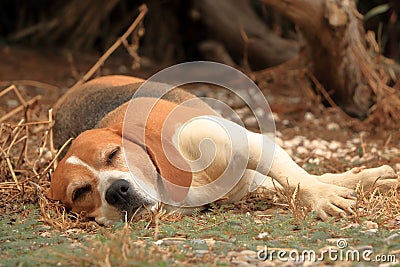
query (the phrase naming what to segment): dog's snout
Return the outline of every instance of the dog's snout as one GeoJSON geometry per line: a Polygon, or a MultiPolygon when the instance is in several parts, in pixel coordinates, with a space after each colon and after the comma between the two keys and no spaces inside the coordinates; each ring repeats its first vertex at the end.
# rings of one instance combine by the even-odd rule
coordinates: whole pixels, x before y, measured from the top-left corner
{"type": "Polygon", "coordinates": [[[128,219],[132,217],[134,212],[140,207],[144,205],[152,204],[152,202],[142,197],[133,184],[128,181],[123,179],[120,179],[115,181],[110,185],[106,191],[105,195],[105,199],[108,204],[118,209],[125,220],[127,217],[128,219]]]}
{"type": "Polygon", "coordinates": [[[116,206],[120,206],[125,204],[130,201],[130,199],[132,191],[129,182],[121,179],[116,181],[112,183],[110,187],[107,189],[105,197],[106,201],[111,205],[116,206]]]}

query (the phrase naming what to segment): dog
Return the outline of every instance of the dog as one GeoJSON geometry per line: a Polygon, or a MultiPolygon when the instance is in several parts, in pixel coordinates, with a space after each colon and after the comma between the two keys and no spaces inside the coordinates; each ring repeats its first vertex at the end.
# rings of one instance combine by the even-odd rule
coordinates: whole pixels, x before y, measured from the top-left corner
{"type": "Polygon", "coordinates": [[[359,167],[340,174],[327,173],[319,176],[310,174],[295,163],[287,153],[267,136],[249,131],[239,125],[221,117],[209,106],[195,96],[179,88],[169,91],[159,100],[160,90],[157,85],[132,96],[145,81],[139,78],[123,76],[105,76],[72,88],[55,104],[55,123],[54,128],[55,143],[59,148],[70,136],[75,138],[52,175],[48,198],[62,202],[69,211],[83,212],[98,223],[104,225],[132,217],[137,209],[144,206],[153,206],[162,201],[167,209],[179,209],[186,214],[194,208],[200,208],[210,202],[219,200],[223,203],[232,203],[241,199],[257,187],[273,188],[277,185],[292,193],[297,189],[300,200],[318,214],[323,219],[333,216],[342,216],[353,211],[356,203],[355,187],[358,183],[365,188],[375,185],[387,190],[398,181],[394,170],[386,165],[369,169],[359,167]]]}

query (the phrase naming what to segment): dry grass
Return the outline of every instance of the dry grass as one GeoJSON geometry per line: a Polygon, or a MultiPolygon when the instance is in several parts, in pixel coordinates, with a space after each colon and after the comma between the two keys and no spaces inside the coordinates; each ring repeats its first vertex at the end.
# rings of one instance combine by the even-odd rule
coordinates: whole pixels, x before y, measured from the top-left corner
{"type": "MultiPolygon", "coordinates": [[[[306,219],[308,212],[309,214],[309,209],[302,204],[299,197],[300,191],[300,184],[298,184],[293,192],[292,192],[286,188],[289,188],[289,185],[285,188],[279,187],[274,184],[275,190],[283,203],[285,203],[280,205],[287,205],[287,208],[293,215],[295,223],[306,219]]],[[[287,180],[287,184],[289,184],[288,182],[287,180]]]]}
{"type": "Polygon", "coordinates": [[[355,220],[360,223],[360,218],[368,217],[370,220],[375,222],[388,229],[398,229],[399,225],[395,222],[400,220],[400,206],[399,185],[397,185],[392,187],[389,191],[381,193],[378,187],[371,190],[365,191],[361,188],[357,188],[358,198],[358,202],[357,206],[359,207],[355,215],[355,220]]]}
{"type": "Polygon", "coordinates": [[[3,115],[0,119],[1,123],[0,130],[0,166],[2,166],[0,176],[0,190],[2,197],[1,209],[8,209],[13,200],[17,200],[23,202],[37,201],[38,193],[42,192],[48,187],[49,177],[55,162],[55,151],[50,143],[52,142],[52,137],[51,128],[53,124],[51,110],[47,119],[41,120],[33,120],[34,104],[40,98],[38,97],[25,101],[21,94],[15,86],[11,86],[0,92],[0,97],[10,97],[11,92],[14,92],[15,98],[19,101],[20,105],[3,115]]]}
{"type": "Polygon", "coordinates": [[[0,200],[0,209],[2,214],[10,214],[19,212],[25,204],[35,203],[39,204],[42,216],[42,220],[47,224],[61,230],[66,230],[76,227],[83,227],[83,216],[75,215],[67,215],[65,208],[59,203],[50,202],[46,197],[46,193],[49,186],[51,175],[55,168],[57,163],[57,158],[64,148],[70,141],[69,139],[59,151],[54,150],[53,141],[52,127],[54,123],[51,108],[48,112],[47,118],[36,118],[37,107],[33,105],[39,98],[38,96],[26,101],[19,90],[15,86],[11,86],[0,92],[0,100],[17,99],[21,105],[5,113],[0,119],[1,123],[0,128],[0,164],[1,168],[0,175],[0,193],[2,197],[0,200]],[[14,98],[12,97],[11,93],[15,94],[14,98]]]}

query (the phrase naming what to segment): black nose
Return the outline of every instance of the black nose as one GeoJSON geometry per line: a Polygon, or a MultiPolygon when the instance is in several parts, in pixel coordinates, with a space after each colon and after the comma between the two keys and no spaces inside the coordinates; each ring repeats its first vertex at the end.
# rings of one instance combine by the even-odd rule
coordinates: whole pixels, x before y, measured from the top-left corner
{"type": "Polygon", "coordinates": [[[112,183],[110,187],[107,189],[105,197],[106,201],[111,205],[121,208],[125,206],[129,203],[131,202],[132,194],[132,190],[128,181],[122,179],[116,181],[112,183]]]}

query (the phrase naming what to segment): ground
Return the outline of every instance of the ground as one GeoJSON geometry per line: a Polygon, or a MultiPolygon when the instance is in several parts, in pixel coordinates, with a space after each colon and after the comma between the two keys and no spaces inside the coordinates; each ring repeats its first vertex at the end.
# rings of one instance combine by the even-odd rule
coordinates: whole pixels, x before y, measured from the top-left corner
{"type": "MultiPolygon", "coordinates": [[[[280,195],[276,196],[265,192],[257,192],[242,201],[229,206],[210,205],[207,211],[195,211],[191,217],[177,214],[143,212],[134,222],[104,227],[73,214],[67,214],[59,204],[50,202],[45,195],[52,169],[52,160],[55,154],[48,145],[49,133],[48,110],[68,87],[74,84],[97,60],[100,55],[38,48],[0,46],[0,90],[14,83],[26,101],[37,96],[41,96],[37,104],[32,106],[28,116],[18,112],[5,121],[1,128],[0,187],[0,266],[66,265],[71,266],[177,266],[198,264],[204,266],[274,266],[283,263],[276,258],[263,261],[257,258],[264,249],[301,252],[309,248],[320,254],[323,250],[336,249],[341,252],[352,250],[362,251],[373,250],[373,260],[377,256],[386,257],[385,262],[392,261],[391,254],[400,261],[400,199],[396,190],[383,194],[359,191],[359,203],[356,213],[346,218],[321,221],[312,214],[302,209],[295,196],[280,195]],[[38,123],[27,125],[19,120],[23,119],[38,123]],[[339,247],[344,242],[347,247],[339,247]]],[[[301,67],[295,60],[292,64],[265,70],[256,73],[244,70],[259,86],[266,96],[274,115],[277,131],[276,140],[295,158],[296,162],[312,173],[341,172],[357,166],[372,167],[387,164],[400,171],[400,131],[362,123],[350,118],[337,108],[328,108],[323,106],[319,97],[313,90],[301,67]]],[[[131,58],[123,51],[117,51],[99,71],[97,75],[122,74],[149,77],[151,70],[131,71],[131,58]]],[[[196,88],[192,92],[217,98],[231,105],[238,112],[248,128],[253,129],[255,124],[247,109],[226,93],[205,86],[196,88]]],[[[0,119],[19,105],[17,96],[11,92],[0,97],[0,119]]],[[[327,257],[314,265],[333,265],[335,261],[327,257]]],[[[289,260],[288,265],[313,265],[300,259],[295,263],[289,260]]],[[[361,265],[376,265],[364,260],[361,265]]]]}

